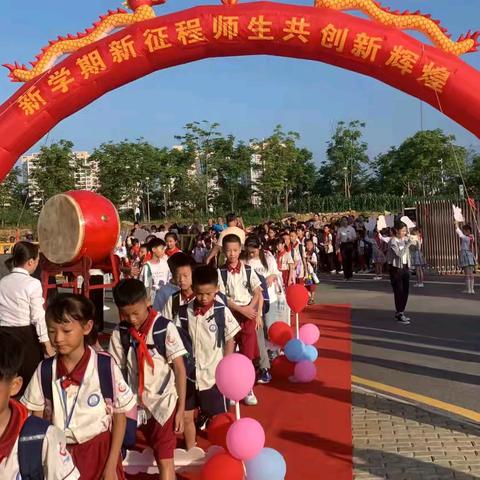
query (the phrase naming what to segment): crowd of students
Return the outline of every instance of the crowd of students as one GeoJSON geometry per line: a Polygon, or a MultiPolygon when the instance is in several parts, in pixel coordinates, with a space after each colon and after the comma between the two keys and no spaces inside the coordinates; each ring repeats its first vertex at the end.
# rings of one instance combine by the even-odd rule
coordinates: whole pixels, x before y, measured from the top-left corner
{"type": "MultiPolygon", "coordinates": [[[[363,220],[346,217],[329,223],[316,216],[309,222],[286,221],[278,223],[270,222],[247,230],[232,213],[225,224],[213,223],[203,231],[199,224],[193,251],[182,252],[178,244],[178,229],[153,229],[149,232],[137,226],[117,252],[122,260],[123,278],[113,291],[119,322],[110,339],[107,353],[99,346],[93,302],[80,295],[60,294],[50,300],[45,311],[41,308],[41,284],[30,276],[38,265],[38,247],[28,242],[18,242],[11,260],[12,273],[0,281],[0,306],[7,317],[17,312],[16,322],[8,325],[0,324],[0,478],[99,479],[123,479],[122,452],[133,445],[139,436],[152,448],[162,480],[173,480],[175,476],[173,455],[178,436],[183,435],[186,450],[196,446],[197,429],[204,428],[215,415],[226,412],[229,406],[215,384],[215,369],[223,357],[237,350],[251,360],[256,369],[258,383],[270,383],[270,363],[276,352],[269,343],[266,321],[269,311],[289,284],[302,283],[309,289],[312,304],[319,272],[342,273],[348,280],[354,271],[373,268],[379,278],[387,262],[395,298],[397,322],[409,324],[405,314],[411,267],[424,269],[420,234],[397,220],[392,231],[368,233],[363,220]],[[22,305],[7,295],[8,291],[15,291],[22,305]]],[[[461,238],[463,266],[469,267],[473,260],[471,253],[471,230],[464,226],[456,231],[461,238]]],[[[245,405],[256,406],[258,400],[253,389],[244,400],[245,405]]]]}

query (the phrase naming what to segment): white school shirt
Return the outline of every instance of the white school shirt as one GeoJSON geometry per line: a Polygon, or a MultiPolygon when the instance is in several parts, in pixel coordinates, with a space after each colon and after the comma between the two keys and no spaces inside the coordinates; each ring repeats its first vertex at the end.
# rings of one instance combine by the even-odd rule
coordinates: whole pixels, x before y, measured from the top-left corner
{"type": "Polygon", "coordinates": [[[171,278],[171,273],[168,264],[168,258],[165,254],[159,261],[158,263],[153,263],[149,261],[143,266],[138,279],[143,282],[146,288],[150,293],[151,304],[153,305],[155,298],[156,291],[166,284],[168,284],[171,278]]]}
{"type": "Polygon", "coordinates": [[[14,268],[11,273],[7,275],[0,280],[0,327],[22,327],[31,325],[35,326],[40,343],[44,343],[48,341],[48,332],[46,327],[43,294],[41,283],[38,279],[31,277],[27,270],[20,268],[14,268]]]}
{"type": "MultiPolygon", "coordinates": [[[[107,405],[101,393],[98,371],[98,354],[89,346],[91,354],[82,383],[79,387],[72,385],[64,391],[61,386],[61,378],[57,378],[56,374],[57,368],[57,358],[54,359],[52,367],[52,391],[53,401],[52,424],[64,431],[68,444],[82,444],[103,433],[110,430],[114,413],[126,413],[136,406],[136,398],[126,383],[118,366],[112,358],[112,366],[113,390],[114,394],[113,405],[107,405]]],[[[40,363],[21,400],[28,410],[36,412],[44,411],[46,404],[41,384],[41,365],[40,363]]]]}
{"type": "Polygon", "coordinates": [[[290,252],[284,251],[284,252],[280,258],[277,253],[277,258],[276,260],[277,262],[277,268],[280,263],[280,270],[283,271],[290,270],[291,265],[295,263],[292,256],[290,252]]]}
{"type": "MultiPolygon", "coordinates": [[[[195,359],[196,383],[196,388],[201,391],[210,389],[216,384],[215,372],[218,365],[224,356],[224,349],[217,347],[217,327],[214,316],[214,306],[208,310],[204,316],[195,316],[194,311],[194,304],[193,302],[188,305],[187,312],[189,333],[192,340],[193,354],[195,359]]],[[[225,312],[225,330],[224,337],[226,342],[234,337],[241,329],[238,323],[231,312],[228,307],[224,306],[225,312]]],[[[181,324],[177,314],[176,321],[177,325],[181,324]]]]}
{"type": "Polygon", "coordinates": [[[290,252],[294,260],[296,268],[296,278],[305,278],[305,268],[304,259],[300,251],[300,245],[302,245],[302,251],[305,256],[305,246],[299,241],[295,247],[292,243],[290,252]]]}
{"type": "MultiPolygon", "coordinates": [[[[153,369],[146,362],[144,366],[144,389],[141,401],[138,397],[138,365],[135,349],[130,347],[127,357],[121,343],[118,326],[113,332],[110,342],[109,351],[120,367],[127,370],[127,380],[131,388],[146,411],[148,418],[152,416],[159,424],[164,425],[173,413],[176,407],[178,397],[175,382],[175,376],[170,364],[177,358],[188,354],[181,339],[176,326],[172,321],[168,323],[166,335],[166,359],[154,349],[149,349],[154,365],[153,369]]],[[[146,339],[146,345],[154,345],[153,336],[153,322],[152,327],[148,333],[146,339]]]]}
{"type": "MultiPolygon", "coordinates": [[[[76,480],[80,478],[80,475],[74,464],[71,456],[66,448],[66,441],[65,436],[61,430],[51,425],[47,430],[43,440],[42,455],[42,460],[44,476],[45,480],[76,480]]],[[[3,480],[10,480],[21,479],[20,475],[18,459],[18,438],[9,456],[0,463],[0,478],[3,480]]]]}
{"type": "MultiPolygon", "coordinates": [[[[276,281],[268,289],[269,301],[272,303],[277,300],[277,291],[281,289],[282,281],[282,277],[277,265],[275,258],[271,252],[266,251],[265,254],[266,259],[268,268],[266,269],[259,258],[251,259],[247,260],[247,264],[253,268],[257,274],[262,275],[266,279],[272,275],[276,275],[276,281]]],[[[289,268],[287,265],[287,269],[289,268]]]]}
{"type": "Polygon", "coordinates": [[[218,270],[219,284],[219,291],[224,294],[237,305],[241,306],[245,306],[250,304],[253,298],[253,292],[259,287],[261,287],[261,283],[254,269],[252,267],[250,278],[250,285],[248,285],[248,279],[245,266],[241,261],[241,266],[240,273],[234,274],[227,271],[227,285],[224,284],[220,269],[218,270]]]}
{"type": "Polygon", "coordinates": [[[351,226],[346,226],[348,227],[339,227],[337,233],[337,241],[339,244],[344,243],[350,243],[355,241],[357,237],[357,234],[355,229],[351,226]]]}

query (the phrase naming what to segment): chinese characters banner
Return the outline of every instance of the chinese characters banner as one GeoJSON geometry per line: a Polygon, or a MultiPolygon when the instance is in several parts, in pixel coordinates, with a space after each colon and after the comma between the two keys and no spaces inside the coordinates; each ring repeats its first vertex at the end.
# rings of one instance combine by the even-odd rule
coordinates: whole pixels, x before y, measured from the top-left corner
{"type": "MultiPolygon", "coordinates": [[[[398,30],[333,10],[271,3],[253,3],[230,6],[214,6],[200,7],[134,24],[73,54],[24,86],[0,108],[0,179],[4,178],[19,156],[62,120],[111,90],[157,70],[209,57],[264,54],[316,60],[371,76],[429,103],[480,137],[480,73],[456,57],[424,44],[398,30]]],[[[198,88],[192,82],[192,89],[198,88]]]]}

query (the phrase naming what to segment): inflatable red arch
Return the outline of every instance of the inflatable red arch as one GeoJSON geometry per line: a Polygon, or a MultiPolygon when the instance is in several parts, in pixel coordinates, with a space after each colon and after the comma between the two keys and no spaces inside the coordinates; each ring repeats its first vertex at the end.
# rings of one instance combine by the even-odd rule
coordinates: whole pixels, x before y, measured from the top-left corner
{"type": "MultiPolygon", "coordinates": [[[[456,56],[476,49],[478,34],[465,37],[456,42],[449,40],[438,26],[437,47],[429,46],[404,33],[398,28],[353,16],[331,8],[311,7],[265,2],[234,5],[202,6],[163,16],[147,15],[119,31],[83,46],[93,29],[82,35],[52,42],[32,65],[35,69],[44,64],[44,71],[36,75],[21,65],[9,66],[12,78],[27,81],[17,92],[0,107],[0,180],[4,179],[19,157],[37,142],[58,123],[111,90],[158,70],[210,57],[257,55],[271,55],[319,61],[370,76],[429,103],[480,138],[480,73],[456,56]],[[59,63],[55,64],[52,52],[59,56],[61,42],[70,47],[72,53],[59,63]],[[460,44],[465,51],[455,51],[460,44]]],[[[162,2],[151,0],[130,0],[130,7],[143,9],[162,2]]],[[[109,12],[96,27],[108,30],[105,24],[127,12],[109,12]]],[[[414,14],[409,16],[426,22],[425,31],[432,32],[429,18],[414,14]]],[[[405,25],[411,25],[410,19],[405,18],[405,25]]],[[[335,0],[317,0],[317,3],[335,0]]]]}

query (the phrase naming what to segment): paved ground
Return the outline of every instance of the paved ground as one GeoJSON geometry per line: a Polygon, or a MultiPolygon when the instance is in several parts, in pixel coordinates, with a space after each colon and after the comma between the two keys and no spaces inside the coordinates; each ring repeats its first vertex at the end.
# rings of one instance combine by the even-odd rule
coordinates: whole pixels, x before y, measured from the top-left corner
{"type": "Polygon", "coordinates": [[[352,427],[354,450],[355,480],[442,480],[446,479],[471,480],[480,479],[480,428],[468,423],[463,420],[432,411],[420,406],[405,403],[399,400],[354,388],[353,394],[352,427]]]}
{"type": "Polygon", "coordinates": [[[352,345],[353,375],[397,387],[476,411],[480,410],[480,287],[476,296],[471,297],[461,293],[463,286],[460,278],[436,278],[423,289],[413,289],[408,308],[408,313],[412,320],[411,326],[398,325],[393,318],[393,297],[388,281],[376,282],[360,275],[350,282],[344,282],[337,276],[320,278],[322,283],[318,291],[318,301],[322,303],[352,303],[352,345]]]}

